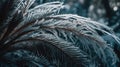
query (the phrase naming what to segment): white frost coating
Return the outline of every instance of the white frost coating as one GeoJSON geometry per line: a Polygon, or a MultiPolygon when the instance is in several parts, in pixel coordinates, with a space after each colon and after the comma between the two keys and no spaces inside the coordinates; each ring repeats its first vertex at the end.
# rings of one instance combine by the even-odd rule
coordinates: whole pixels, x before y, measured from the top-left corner
{"type": "Polygon", "coordinates": [[[35,20],[39,18],[40,18],[54,14],[58,12],[59,12],[59,10],[63,7],[61,2],[49,2],[51,3],[46,3],[42,5],[39,5],[29,10],[26,15],[24,19],[25,19],[26,22],[29,21],[35,20]]]}

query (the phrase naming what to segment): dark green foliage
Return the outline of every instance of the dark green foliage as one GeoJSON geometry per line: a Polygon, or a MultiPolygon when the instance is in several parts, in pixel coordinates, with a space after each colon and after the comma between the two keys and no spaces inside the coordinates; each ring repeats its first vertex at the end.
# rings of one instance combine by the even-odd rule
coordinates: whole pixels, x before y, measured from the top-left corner
{"type": "Polygon", "coordinates": [[[115,36],[111,29],[106,26],[86,18],[75,15],[69,14],[65,14],[57,15],[60,10],[63,6],[61,2],[51,2],[36,6],[37,7],[30,8],[34,2],[34,0],[11,0],[13,1],[8,0],[0,7],[4,8],[0,10],[0,39],[0,66],[3,67],[54,67],[116,67],[118,62],[119,62],[119,58],[114,50],[114,46],[119,47],[115,49],[119,51],[120,51],[120,39],[115,36]],[[110,44],[106,42],[106,40],[100,35],[107,35],[111,37],[115,42],[117,44],[110,44]]]}

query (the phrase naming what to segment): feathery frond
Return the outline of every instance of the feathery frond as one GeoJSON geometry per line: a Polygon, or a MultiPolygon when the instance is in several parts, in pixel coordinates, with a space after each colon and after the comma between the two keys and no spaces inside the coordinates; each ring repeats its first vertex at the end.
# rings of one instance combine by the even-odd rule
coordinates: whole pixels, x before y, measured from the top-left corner
{"type": "MultiPolygon", "coordinates": [[[[8,0],[2,5],[3,9],[4,10],[0,10],[0,32],[1,30],[0,37],[0,65],[3,66],[23,66],[21,67],[28,66],[37,66],[39,67],[44,66],[49,67],[47,66],[64,67],[115,67],[117,66],[117,62],[119,62],[119,59],[114,51],[114,47],[110,47],[112,46],[116,46],[120,47],[120,39],[116,37],[110,28],[106,26],[86,18],[75,15],[69,14],[65,14],[57,15],[60,10],[63,6],[61,2],[54,2],[46,3],[42,5],[39,5],[35,7],[31,8],[31,6],[34,2],[36,0],[11,0],[13,1],[8,0]],[[117,45],[108,44],[104,38],[100,36],[103,35],[108,35],[114,39],[116,41],[117,45]],[[11,59],[12,56],[12,61],[11,59]]],[[[118,47],[117,50],[119,50],[120,51],[118,47]]]]}

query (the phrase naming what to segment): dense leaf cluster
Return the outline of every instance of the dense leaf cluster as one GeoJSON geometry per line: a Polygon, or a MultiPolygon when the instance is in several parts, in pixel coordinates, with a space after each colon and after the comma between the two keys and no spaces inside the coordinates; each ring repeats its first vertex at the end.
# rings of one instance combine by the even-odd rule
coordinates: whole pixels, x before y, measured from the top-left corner
{"type": "Polygon", "coordinates": [[[68,14],[58,14],[60,10],[64,7],[61,2],[53,2],[47,3],[33,7],[34,8],[31,7],[35,0],[7,0],[1,5],[0,6],[1,7],[0,14],[0,66],[3,67],[114,67],[118,66],[119,58],[118,54],[120,50],[120,39],[114,35],[114,32],[108,27],[104,25],[91,20],[87,18],[81,17],[76,15],[68,14]],[[109,43],[109,40],[107,40],[103,37],[102,36],[106,35],[110,37],[114,40],[115,44],[113,44],[109,43]]]}

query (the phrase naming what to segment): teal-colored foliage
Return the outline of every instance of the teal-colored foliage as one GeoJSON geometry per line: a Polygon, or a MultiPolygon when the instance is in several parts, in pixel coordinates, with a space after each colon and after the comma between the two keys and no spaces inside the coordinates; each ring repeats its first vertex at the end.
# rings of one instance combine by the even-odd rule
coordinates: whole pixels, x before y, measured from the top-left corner
{"type": "Polygon", "coordinates": [[[1,5],[0,6],[1,7],[0,14],[0,67],[117,67],[117,63],[119,62],[119,58],[117,53],[119,53],[120,49],[120,39],[114,35],[114,32],[108,27],[104,25],[87,18],[82,17],[77,15],[69,14],[58,14],[60,10],[60,9],[64,8],[63,3],[59,2],[51,2],[35,6],[36,7],[31,7],[35,0],[7,0],[1,5]],[[116,44],[107,43],[110,41],[106,40],[103,36],[106,35],[112,38],[116,44]],[[116,48],[114,50],[114,47],[118,47],[116,48]]]}

